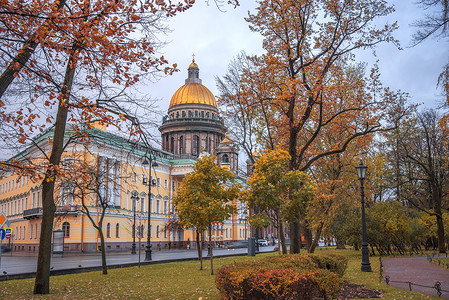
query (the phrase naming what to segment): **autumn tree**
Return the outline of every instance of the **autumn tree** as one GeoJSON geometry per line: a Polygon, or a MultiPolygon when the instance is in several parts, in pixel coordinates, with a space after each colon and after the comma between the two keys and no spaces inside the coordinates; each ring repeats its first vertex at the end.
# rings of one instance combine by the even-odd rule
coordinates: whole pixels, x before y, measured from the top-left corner
{"type": "MultiPolygon", "coordinates": [[[[11,110],[11,103],[4,101],[0,112],[3,122],[19,128],[18,141],[24,143],[35,129],[44,129],[36,120],[43,119],[54,126],[51,154],[44,153],[48,159],[45,165],[47,169],[43,179],[43,213],[38,262],[34,292],[39,295],[49,293],[49,286],[51,239],[55,207],[53,196],[56,179],[60,176],[60,161],[63,150],[64,137],[67,121],[72,122],[72,129],[80,136],[86,136],[77,124],[90,121],[93,117],[100,118],[103,124],[116,124],[128,120],[130,125],[127,129],[133,134],[140,132],[138,122],[124,106],[126,97],[122,91],[137,82],[142,75],[164,69],[167,61],[155,54],[154,32],[160,31],[161,27],[158,20],[165,16],[172,16],[178,12],[190,7],[192,3],[172,5],[162,1],[126,2],[106,1],[83,2],[69,1],[59,8],[59,2],[38,2],[44,9],[40,10],[35,7],[28,13],[22,10],[30,7],[20,1],[6,4],[6,12],[0,15],[5,21],[1,25],[12,24],[18,28],[10,27],[6,28],[0,33],[7,36],[12,30],[20,37],[8,43],[3,53],[25,53],[22,47],[30,40],[40,46],[32,49],[34,58],[26,62],[13,64],[16,87],[31,86],[27,94],[28,98],[18,110],[11,110]]],[[[16,161],[16,168],[33,172],[26,163],[16,161]]],[[[23,94],[18,92],[17,96],[22,100],[23,94]]],[[[166,72],[172,72],[173,68],[167,67],[166,72]]],[[[11,65],[5,64],[8,72],[11,65]]],[[[13,97],[8,97],[13,102],[13,97]]]]}
{"type": "Polygon", "coordinates": [[[443,220],[443,211],[449,207],[448,197],[449,191],[448,156],[447,158],[449,136],[443,131],[439,125],[440,118],[436,111],[431,110],[418,113],[414,122],[410,122],[399,138],[399,145],[400,173],[402,185],[400,197],[402,201],[419,209],[435,217],[437,226],[438,248],[440,253],[446,253],[445,242],[445,230],[443,220]]]}
{"type": "Polygon", "coordinates": [[[258,207],[261,213],[250,216],[250,222],[252,226],[268,218],[274,225],[278,232],[278,236],[283,255],[287,253],[284,231],[284,223],[298,222],[298,216],[304,213],[308,203],[315,195],[315,185],[308,175],[303,172],[296,170],[289,170],[290,155],[285,151],[281,150],[276,150],[268,152],[257,160],[254,171],[248,182],[250,188],[242,192],[242,199],[246,201],[250,208],[258,207]]]}
{"type": "MultiPolygon", "coordinates": [[[[382,27],[375,27],[376,20],[391,13],[394,9],[381,0],[364,2],[350,0],[340,1],[331,0],[323,1],[264,0],[260,2],[255,14],[250,14],[247,20],[252,31],[260,33],[264,38],[263,47],[267,54],[252,57],[254,68],[245,70],[242,80],[250,93],[244,96],[255,111],[261,111],[263,105],[268,115],[260,115],[258,119],[261,124],[268,122],[264,127],[272,131],[269,137],[274,138],[274,143],[289,151],[291,158],[289,169],[294,170],[307,171],[315,162],[324,157],[344,152],[350,143],[356,139],[383,130],[390,110],[394,109],[398,95],[383,89],[381,84],[372,85],[378,78],[375,71],[369,79],[362,76],[355,76],[345,71],[353,65],[352,51],[373,48],[378,44],[384,42],[396,43],[391,34],[397,28],[396,24],[388,24],[382,27]],[[313,150],[313,144],[319,143],[323,132],[327,128],[332,128],[332,133],[342,137],[337,142],[317,152],[313,150]]],[[[297,224],[291,227],[293,252],[299,251],[299,228],[297,224]]],[[[272,142],[267,135],[261,142],[269,150],[272,142]]]]}
{"type": "MultiPolygon", "coordinates": [[[[199,158],[193,167],[193,171],[187,174],[183,180],[181,186],[173,200],[173,204],[180,222],[185,228],[194,228],[201,234],[208,230],[210,250],[211,272],[213,276],[212,226],[216,223],[222,223],[236,212],[236,207],[232,202],[236,199],[241,188],[240,184],[235,182],[235,174],[224,168],[217,166],[216,161],[216,157],[212,155],[206,155],[199,158]]],[[[201,264],[202,270],[202,255],[199,251],[201,264]]],[[[201,247],[197,238],[197,247],[201,247]]]]}
{"type": "MultiPolygon", "coordinates": [[[[100,238],[100,246],[102,261],[102,271],[105,276],[107,273],[107,268],[105,242],[103,221],[105,215],[113,204],[114,193],[119,193],[120,185],[122,178],[119,171],[121,168],[119,160],[112,163],[104,157],[99,157],[93,153],[89,153],[89,149],[85,148],[81,155],[75,155],[65,160],[71,163],[64,164],[62,174],[60,187],[65,188],[65,192],[61,194],[65,197],[70,197],[73,204],[81,204],[82,208],[82,213],[86,215],[92,225],[97,231],[100,238]],[[86,152],[91,160],[86,161],[85,156],[86,152]]],[[[65,204],[67,200],[61,199],[60,204],[65,204]]],[[[80,146],[78,142],[73,144],[80,146]]]]}

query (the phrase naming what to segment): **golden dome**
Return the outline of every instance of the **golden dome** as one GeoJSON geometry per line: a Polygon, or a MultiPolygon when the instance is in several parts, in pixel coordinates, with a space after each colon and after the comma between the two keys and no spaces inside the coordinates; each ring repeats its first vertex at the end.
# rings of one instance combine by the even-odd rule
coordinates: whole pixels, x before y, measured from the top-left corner
{"type": "Polygon", "coordinates": [[[197,64],[196,64],[194,60],[193,60],[191,64],[190,63],[189,68],[199,68],[197,64]]]}
{"type": "Polygon", "coordinates": [[[172,107],[176,105],[183,104],[205,104],[217,107],[217,103],[215,98],[211,91],[206,87],[200,83],[187,83],[178,89],[173,95],[171,99],[169,107],[172,107]]]}

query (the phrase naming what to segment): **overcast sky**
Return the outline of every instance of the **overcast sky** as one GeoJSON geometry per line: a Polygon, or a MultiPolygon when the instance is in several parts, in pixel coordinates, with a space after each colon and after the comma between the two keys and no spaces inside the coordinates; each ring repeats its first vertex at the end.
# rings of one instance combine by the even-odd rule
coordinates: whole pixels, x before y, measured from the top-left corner
{"type": "MultiPolygon", "coordinates": [[[[242,1],[241,6],[234,9],[229,6],[224,6],[225,12],[220,12],[212,2],[208,7],[205,0],[198,0],[193,8],[171,19],[168,24],[172,32],[159,38],[169,42],[162,51],[171,63],[177,63],[180,70],[177,74],[163,78],[157,83],[146,83],[145,90],[154,97],[160,99],[159,106],[162,111],[166,112],[172,95],[183,84],[187,74],[187,68],[195,53],[195,59],[200,69],[200,75],[204,84],[217,96],[217,91],[214,76],[223,76],[226,72],[229,62],[242,50],[249,54],[263,54],[261,35],[250,31],[247,23],[244,19],[250,11],[254,11],[256,5],[255,1],[249,0],[242,1]]],[[[447,40],[430,39],[415,47],[410,47],[411,36],[414,30],[410,25],[425,13],[412,1],[397,0],[389,2],[396,7],[396,12],[390,15],[386,21],[390,23],[398,20],[399,28],[394,35],[400,42],[403,50],[398,50],[394,45],[384,44],[377,48],[375,58],[371,50],[358,54],[358,59],[372,64],[378,59],[383,83],[395,90],[399,89],[409,93],[412,101],[416,103],[423,103],[428,107],[433,107],[442,102],[442,97],[436,87],[437,77],[448,58],[449,53],[447,40]]]]}

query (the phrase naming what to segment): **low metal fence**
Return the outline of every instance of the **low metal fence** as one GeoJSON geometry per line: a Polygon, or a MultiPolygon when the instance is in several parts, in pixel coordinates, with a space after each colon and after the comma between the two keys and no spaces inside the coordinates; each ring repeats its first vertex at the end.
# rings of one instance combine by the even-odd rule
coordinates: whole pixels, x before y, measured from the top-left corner
{"type": "MultiPolygon", "coordinates": [[[[408,281],[400,281],[392,280],[391,281],[390,276],[385,276],[385,281],[389,286],[391,282],[392,283],[408,284],[409,290],[412,291],[412,287],[415,286],[426,288],[435,289],[439,298],[441,296],[443,292],[448,293],[449,293],[449,290],[443,290],[441,286],[441,282],[437,280],[433,286],[422,285],[408,281]]],[[[383,281],[384,270],[383,269],[382,256],[379,257],[380,264],[379,281],[383,281]]],[[[432,261],[432,257],[428,255],[427,258],[428,260],[432,261]]]]}

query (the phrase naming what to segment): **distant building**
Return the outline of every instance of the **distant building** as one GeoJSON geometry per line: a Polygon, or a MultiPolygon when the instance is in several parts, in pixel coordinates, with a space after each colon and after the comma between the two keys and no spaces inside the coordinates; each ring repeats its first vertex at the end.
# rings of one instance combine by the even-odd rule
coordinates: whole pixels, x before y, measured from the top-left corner
{"type": "MultiPolygon", "coordinates": [[[[211,153],[217,156],[217,164],[237,173],[238,167],[238,148],[226,133],[226,128],[218,113],[217,103],[213,94],[200,82],[198,65],[193,61],[188,68],[188,77],[184,85],[177,90],[172,97],[168,111],[159,129],[162,137],[162,149],[147,149],[142,145],[115,134],[109,133],[97,122],[92,123],[92,128],[85,130],[90,138],[90,143],[70,142],[62,156],[62,168],[70,172],[76,164],[85,163],[96,168],[101,182],[99,195],[79,195],[73,183],[68,180],[60,179],[56,184],[55,194],[56,212],[54,230],[62,230],[64,234],[64,251],[75,252],[95,252],[99,248],[100,240],[97,232],[83,212],[80,197],[87,197],[88,209],[93,218],[99,218],[98,198],[104,197],[108,204],[103,225],[107,251],[130,251],[133,238],[134,211],[136,215],[136,236],[142,236],[142,251],[145,247],[147,232],[148,200],[151,200],[151,231],[153,250],[180,247],[195,246],[196,234],[194,229],[184,230],[176,225],[176,220],[172,205],[172,199],[185,175],[189,173],[201,152],[211,153]],[[156,163],[150,175],[148,165],[145,160],[150,154],[156,163]],[[149,183],[154,183],[148,198],[149,183]]],[[[19,177],[8,170],[0,170],[0,211],[5,213],[13,231],[13,238],[8,242],[14,251],[38,252],[42,215],[42,197],[41,182],[34,182],[28,177],[19,177]]],[[[238,207],[238,213],[222,224],[213,225],[213,242],[224,244],[249,237],[249,226],[246,221],[246,206],[236,200],[234,204],[238,207]]],[[[34,139],[34,143],[25,150],[14,157],[15,159],[32,158],[35,164],[43,164],[44,160],[42,150],[49,155],[53,130],[49,130],[34,139]]],[[[69,129],[66,134],[67,141],[72,133],[69,129]]]]}

